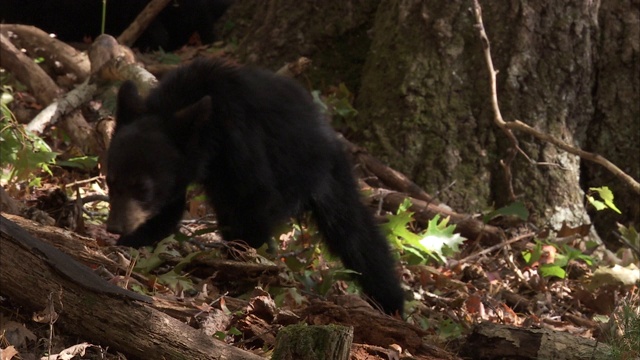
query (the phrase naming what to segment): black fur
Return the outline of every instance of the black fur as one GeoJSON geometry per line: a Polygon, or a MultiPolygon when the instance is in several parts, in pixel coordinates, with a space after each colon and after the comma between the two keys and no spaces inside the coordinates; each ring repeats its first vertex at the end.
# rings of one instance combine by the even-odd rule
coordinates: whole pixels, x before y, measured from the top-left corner
{"type": "Polygon", "coordinates": [[[403,298],[388,245],[368,210],[361,202],[349,163],[334,132],[320,114],[308,93],[294,80],[256,69],[230,66],[217,61],[197,60],[168,74],[146,99],[140,98],[132,82],[124,83],[119,92],[116,130],[109,150],[107,179],[110,191],[111,211],[108,223],[108,230],[122,234],[118,244],[132,246],[150,245],[169,235],[175,230],[183,212],[186,186],[192,182],[202,183],[215,210],[224,239],[242,239],[255,248],[268,242],[274,227],[302,210],[311,210],[330,251],[338,255],[346,267],[360,273],[359,280],[364,290],[388,313],[403,312],[403,298]]]}

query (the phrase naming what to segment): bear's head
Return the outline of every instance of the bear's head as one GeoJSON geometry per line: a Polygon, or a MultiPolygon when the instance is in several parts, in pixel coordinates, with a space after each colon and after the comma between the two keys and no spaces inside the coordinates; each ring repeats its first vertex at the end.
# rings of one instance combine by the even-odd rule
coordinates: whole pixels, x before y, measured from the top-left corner
{"type": "Polygon", "coordinates": [[[197,140],[198,123],[209,116],[211,103],[209,96],[173,114],[161,114],[147,109],[143,98],[139,95],[133,82],[124,82],[118,94],[118,109],[116,115],[116,128],[108,150],[107,159],[107,184],[109,188],[110,213],[107,222],[107,231],[124,235],[130,234],[147,221],[162,211],[165,206],[184,196],[184,192],[192,177],[188,165],[192,155],[189,150],[197,140]]]}

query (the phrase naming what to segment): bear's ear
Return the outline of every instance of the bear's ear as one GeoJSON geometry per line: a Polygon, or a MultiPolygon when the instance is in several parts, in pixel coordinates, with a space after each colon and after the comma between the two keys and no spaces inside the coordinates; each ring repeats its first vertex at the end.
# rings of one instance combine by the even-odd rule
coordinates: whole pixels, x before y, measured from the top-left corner
{"type": "Polygon", "coordinates": [[[132,122],[136,117],[144,112],[144,102],[142,98],[139,94],[136,86],[132,81],[128,80],[121,85],[118,94],[116,117],[116,126],[119,127],[126,125],[132,122]]]}
{"type": "Polygon", "coordinates": [[[182,109],[174,114],[175,121],[173,122],[174,134],[178,144],[189,146],[198,146],[199,139],[205,124],[210,118],[212,111],[212,100],[210,96],[205,96],[197,102],[182,109]]]}
{"type": "Polygon", "coordinates": [[[183,125],[187,125],[195,127],[198,127],[208,120],[211,114],[212,108],[212,100],[210,96],[205,96],[197,102],[187,107],[182,109],[174,114],[175,117],[179,124],[183,125]]]}

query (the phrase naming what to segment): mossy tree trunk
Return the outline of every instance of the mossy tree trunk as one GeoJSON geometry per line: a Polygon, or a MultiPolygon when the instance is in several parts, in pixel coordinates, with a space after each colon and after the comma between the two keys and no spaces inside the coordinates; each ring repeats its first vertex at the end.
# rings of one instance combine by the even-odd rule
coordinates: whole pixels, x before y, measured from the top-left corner
{"type": "Polygon", "coordinates": [[[276,71],[286,63],[296,60],[301,56],[309,57],[314,63],[310,70],[305,74],[314,86],[322,84],[326,86],[344,82],[352,90],[356,90],[360,83],[361,69],[365,61],[370,44],[370,38],[367,33],[372,24],[379,0],[327,0],[319,1],[275,0],[265,1],[237,0],[217,25],[221,34],[227,39],[234,39],[239,45],[236,55],[245,63],[257,64],[276,71]]]}
{"type": "Polygon", "coordinates": [[[425,187],[432,195],[441,190],[439,198],[457,209],[483,209],[491,200],[491,164],[497,160],[491,154],[496,153],[495,138],[487,92],[489,85],[482,58],[482,51],[473,26],[471,14],[466,11],[471,2],[413,1],[384,0],[379,7],[373,32],[374,38],[366,64],[356,106],[359,110],[365,142],[368,149],[425,187]]]}
{"type": "MultiPolygon", "coordinates": [[[[367,147],[424,186],[431,193],[440,193],[440,198],[456,208],[474,212],[511,202],[500,160],[507,158],[510,144],[504,134],[493,125],[487,70],[468,1],[409,1],[383,0],[378,10],[374,31],[375,36],[366,65],[356,107],[360,110],[367,147]]],[[[597,3],[579,0],[566,2],[542,1],[482,2],[484,22],[491,42],[495,68],[498,72],[498,94],[503,116],[508,120],[518,119],[577,146],[585,146],[587,128],[594,115],[593,92],[595,86],[594,41],[597,37],[597,3]]],[[[524,151],[536,164],[519,155],[511,165],[515,195],[527,203],[537,216],[553,221],[583,222],[586,217],[580,185],[580,159],[550,145],[516,133],[524,151]]]]}
{"type": "MultiPolygon", "coordinates": [[[[356,95],[355,107],[360,112],[352,138],[393,167],[404,172],[429,192],[460,211],[474,212],[511,203],[501,162],[508,157],[509,143],[505,135],[493,124],[488,73],[471,11],[472,1],[394,0],[301,2],[293,0],[273,0],[257,4],[248,0],[237,0],[220,25],[232,29],[221,32],[227,38],[234,37],[239,45],[236,55],[243,61],[274,69],[301,56],[310,57],[314,65],[305,78],[310,89],[322,89],[344,82],[356,95]]],[[[639,2],[635,0],[593,2],[585,0],[555,1],[514,0],[509,2],[482,1],[484,24],[491,42],[494,64],[498,73],[498,96],[505,120],[520,120],[569,143],[598,153],[612,160],[637,180],[640,176],[640,152],[639,37],[639,2]]],[[[526,202],[541,226],[549,219],[554,226],[563,220],[575,223],[586,222],[583,188],[610,185],[616,193],[616,202],[625,214],[607,219],[609,226],[614,222],[640,221],[639,198],[598,166],[582,163],[578,158],[528,136],[516,133],[522,149],[535,163],[518,154],[511,166],[514,191],[518,199],[526,202]]]]}
{"type": "MultiPolygon", "coordinates": [[[[587,132],[586,150],[602,154],[636,179],[640,179],[640,1],[627,1],[605,0],[601,2],[598,18],[600,30],[597,46],[594,98],[595,113],[587,132]]],[[[583,169],[583,179],[586,187],[610,186],[615,194],[615,203],[623,214],[619,215],[611,211],[603,211],[592,213],[595,226],[602,230],[599,235],[613,240],[608,242],[615,244],[611,231],[617,222],[624,224],[634,221],[637,229],[640,224],[640,200],[638,196],[608,172],[594,164],[586,163],[583,169]]]]}

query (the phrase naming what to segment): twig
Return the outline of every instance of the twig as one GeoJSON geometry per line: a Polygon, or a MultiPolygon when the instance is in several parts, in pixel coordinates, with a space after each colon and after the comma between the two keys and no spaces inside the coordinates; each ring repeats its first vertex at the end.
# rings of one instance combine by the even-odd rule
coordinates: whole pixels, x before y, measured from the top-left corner
{"type": "Polygon", "coordinates": [[[483,250],[479,252],[468,256],[458,261],[461,263],[467,262],[471,260],[501,248],[524,239],[528,237],[531,237],[535,235],[535,233],[531,232],[516,237],[503,242],[497,244],[483,250]]]}
{"type": "MultiPolygon", "coordinates": [[[[518,147],[518,142],[510,130],[517,130],[533,136],[538,139],[550,143],[567,152],[578,156],[583,159],[596,163],[604,167],[629,186],[634,191],[640,195],[640,183],[634,179],[608,160],[600,155],[588,152],[572,146],[552,136],[541,132],[518,120],[506,122],[503,119],[499,108],[497,94],[496,72],[493,66],[490,50],[490,44],[483,25],[481,10],[478,0],[474,0],[474,14],[477,22],[476,27],[478,29],[483,48],[488,70],[490,75],[491,91],[491,101],[495,116],[494,117],[495,122],[505,133],[513,145],[511,149],[516,149],[523,154],[522,150],[518,147]]],[[[510,162],[516,154],[510,154],[509,159],[503,167],[508,166],[510,162]]],[[[512,193],[512,189],[510,189],[510,196],[512,193]]]]}
{"type": "Polygon", "coordinates": [[[104,177],[101,175],[90,178],[81,180],[80,180],[67,184],[66,183],[66,187],[71,187],[77,185],[88,183],[102,179],[104,177]]]}
{"type": "Polygon", "coordinates": [[[518,120],[506,123],[508,128],[521,131],[525,133],[533,136],[541,140],[546,141],[569,153],[576,155],[583,159],[599,164],[609,171],[629,186],[638,194],[640,194],[640,183],[633,178],[618,167],[602,156],[598,154],[589,152],[583,150],[572,146],[545,133],[541,132],[518,120]]]}

